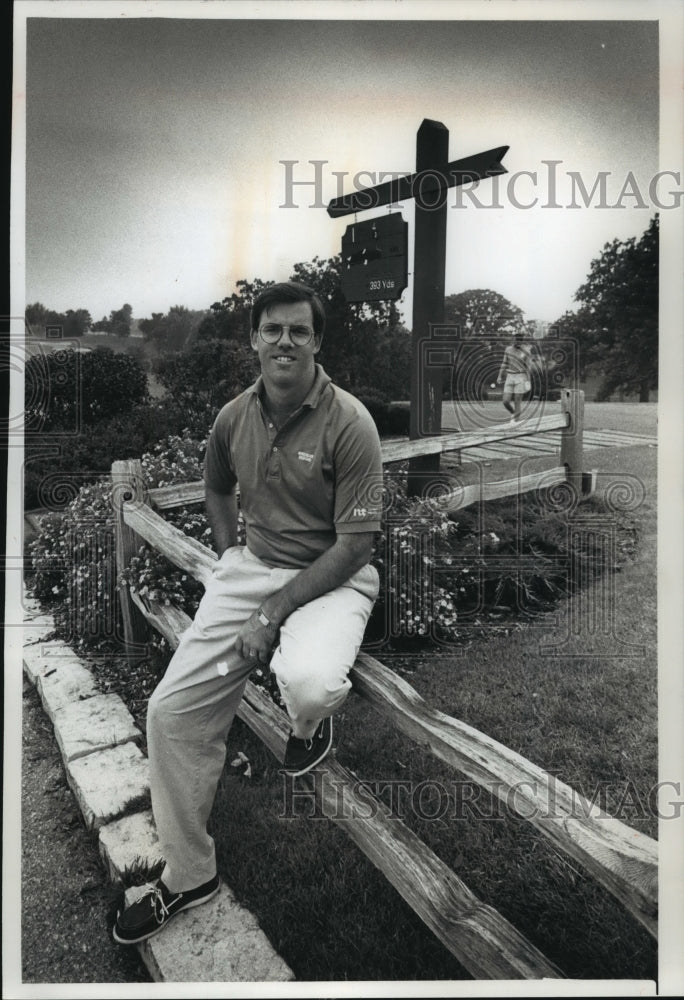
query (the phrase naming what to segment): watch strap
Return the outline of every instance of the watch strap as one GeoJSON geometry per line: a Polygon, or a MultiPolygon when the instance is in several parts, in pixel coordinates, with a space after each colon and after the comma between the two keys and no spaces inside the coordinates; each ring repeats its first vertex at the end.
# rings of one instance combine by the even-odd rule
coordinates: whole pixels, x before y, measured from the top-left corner
{"type": "Polygon", "coordinates": [[[275,624],[265,615],[262,608],[259,608],[257,612],[257,616],[260,623],[265,627],[269,627],[276,628],[275,624]]]}

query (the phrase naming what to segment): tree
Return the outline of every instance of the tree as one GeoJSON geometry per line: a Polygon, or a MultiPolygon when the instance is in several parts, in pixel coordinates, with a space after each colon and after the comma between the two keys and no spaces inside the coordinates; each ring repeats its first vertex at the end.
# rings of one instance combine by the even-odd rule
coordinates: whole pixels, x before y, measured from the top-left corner
{"type": "Polygon", "coordinates": [[[443,391],[448,397],[462,399],[487,399],[488,388],[496,379],[503,355],[502,339],[509,340],[513,333],[521,331],[531,335],[534,331],[534,322],[526,323],[521,309],[497,292],[487,289],[471,289],[445,297],[445,323],[455,326],[458,333],[454,363],[444,368],[443,391]]]}
{"type": "Polygon", "coordinates": [[[445,297],[445,323],[453,324],[458,328],[462,336],[480,336],[493,337],[509,336],[520,330],[528,332],[523,316],[523,311],[499,293],[486,289],[472,289],[445,297]]]}
{"type": "Polygon", "coordinates": [[[138,321],[138,325],[143,337],[146,341],[151,340],[157,340],[157,330],[162,327],[165,319],[165,314],[161,312],[157,313],[153,312],[151,318],[143,318],[138,321]]]}
{"type": "Polygon", "coordinates": [[[64,315],[63,331],[65,337],[80,337],[92,327],[92,319],[88,310],[84,309],[70,310],[69,308],[64,315]]]}
{"type": "Polygon", "coordinates": [[[31,330],[34,334],[44,334],[44,329],[48,321],[49,311],[42,303],[37,302],[32,304],[27,305],[25,311],[25,319],[31,330]]]}
{"type": "Polygon", "coordinates": [[[151,342],[166,350],[182,350],[189,344],[200,323],[206,315],[206,311],[192,310],[180,305],[171,306],[166,316],[162,313],[153,313],[151,319],[141,319],[138,325],[146,341],[151,342]]]}
{"type": "Polygon", "coordinates": [[[107,332],[110,332],[120,337],[125,337],[129,336],[131,331],[132,306],[126,302],[121,309],[110,312],[110,316],[107,325],[107,332]]]}
{"type": "Polygon", "coordinates": [[[196,336],[198,340],[236,340],[246,344],[250,330],[250,313],[253,303],[260,292],[273,282],[266,282],[256,278],[252,282],[242,279],[236,282],[236,292],[220,301],[212,304],[210,312],[199,324],[196,336]]]}
{"type": "MultiPolygon", "coordinates": [[[[317,293],[324,306],[326,314],[326,329],[319,358],[329,375],[343,388],[355,390],[372,382],[375,392],[394,399],[407,396],[411,362],[405,359],[407,338],[405,329],[400,325],[398,311],[395,302],[361,303],[348,303],[341,288],[341,256],[326,260],[316,258],[310,262],[301,262],[294,266],[291,279],[307,285],[317,293]]],[[[258,294],[271,283],[256,278],[251,281],[241,280],[236,283],[236,292],[211,306],[211,313],[200,323],[195,341],[230,340],[248,345],[251,308],[258,294]]]]}
{"type": "Polygon", "coordinates": [[[605,245],[600,256],[592,261],[588,278],[575,294],[575,300],[581,303],[579,330],[585,353],[585,363],[592,364],[603,376],[601,393],[604,398],[617,390],[639,394],[639,402],[648,402],[650,390],[657,387],[658,367],[658,280],[659,218],[656,214],[640,238],[633,237],[625,241],[615,240],[605,245]]]}
{"type": "Polygon", "coordinates": [[[574,312],[568,310],[550,326],[545,338],[538,343],[547,361],[554,361],[557,368],[562,368],[565,374],[564,380],[566,384],[575,384],[586,379],[593,371],[592,354],[592,347],[594,343],[593,325],[587,309],[582,308],[574,312]]]}
{"type": "Polygon", "coordinates": [[[26,306],[25,317],[33,333],[44,336],[46,326],[51,325],[62,327],[62,335],[66,338],[81,337],[92,325],[92,319],[88,310],[84,309],[73,310],[69,309],[62,313],[47,309],[42,303],[38,302],[26,306]]]}
{"type": "MultiPolygon", "coordinates": [[[[219,408],[254,382],[259,370],[257,357],[248,341],[244,345],[232,341],[214,339],[195,342],[189,350],[160,355],[153,363],[154,372],[174,403],[192,412],[211,410],[213,416],[219,408]]],[[[206,419],[211,423],[211,416],[206,419]]]]}

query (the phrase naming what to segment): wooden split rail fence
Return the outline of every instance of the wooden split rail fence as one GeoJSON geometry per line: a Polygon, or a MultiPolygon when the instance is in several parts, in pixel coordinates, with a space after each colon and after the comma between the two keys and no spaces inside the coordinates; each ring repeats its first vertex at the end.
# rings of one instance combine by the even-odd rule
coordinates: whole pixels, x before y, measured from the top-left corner
{"type": "MultiPolygon", "coordinates": [[[[598,880],[653,936],[657,936],[657,843],[614,818],[525,758],[466,724],[430,707],[411,685],[373,657],[361,651],[351,673],[354,691],[399,730],[504,803],[598,880]]],[[[475,978],[508,979],[562,978],[563,973],[492,907],[479,900],[465,883],[379,799],[370,818],[366,788],[360,796],[355,778],[331,756],[308,777],[321,809],[357,844],[448,949],[475,978]]],[[[122,570],[144,541],[203,584],[209,579],[217,555],[164,520],[158,511],[204,500],[202,482],[146,490],[139,461],[115,462],[112,471],[115,504],[117,567],[122,570]]],[[[535,433],[562,430],[560,466],[539,474],[461,490],[439,501],[454,510],[480,499],[487,500],[564,482],[582,489],[583,393],[566,389],[562,395],[560,413],[542,417],[533,426],[521,425],[425,439],[383,443],[383,460],[388,463],[435,452],[462,449],[535,433]]],[[[145,600],[121,587],[125,635],[131,650],[143,649],[149,623],[175,648],[191,619],[179,608],[145,600]]],[[[282,762],[289,726],[286,716],[263,691],[249,681],[238,715],[282,762]]]]}

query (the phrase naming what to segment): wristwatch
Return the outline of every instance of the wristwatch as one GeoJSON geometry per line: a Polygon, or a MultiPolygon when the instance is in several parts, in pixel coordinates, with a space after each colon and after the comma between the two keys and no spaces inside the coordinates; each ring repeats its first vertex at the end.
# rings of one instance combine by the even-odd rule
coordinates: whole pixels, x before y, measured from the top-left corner
{"type": "Polygon", "coordinates": [[[258,608],[257,615],[259,621],[264,627],[268,627],[275,628],[277,627],[264,613],[262,608],[258,608]]]}

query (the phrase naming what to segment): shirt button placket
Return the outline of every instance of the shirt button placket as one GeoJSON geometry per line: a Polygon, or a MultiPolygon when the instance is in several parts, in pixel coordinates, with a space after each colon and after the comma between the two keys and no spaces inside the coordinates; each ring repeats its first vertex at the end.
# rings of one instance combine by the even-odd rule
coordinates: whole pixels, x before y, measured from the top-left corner
{"type": "MultiPolygon", "coordinates": [[[[280,469],[279,448],[277,444],[272,444],[269,465],[269,475],[275,478],[280,478],[280,469]]],[[[275,436],[272,440],[275,440],[275,436]]]]}

